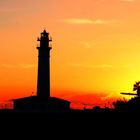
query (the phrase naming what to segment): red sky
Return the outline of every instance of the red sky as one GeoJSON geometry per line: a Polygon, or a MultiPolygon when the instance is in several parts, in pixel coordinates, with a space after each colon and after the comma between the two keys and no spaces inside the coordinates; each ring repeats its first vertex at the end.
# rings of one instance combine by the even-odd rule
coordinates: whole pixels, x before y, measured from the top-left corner
{"type": "Polygon", "coordinates": [[[36,94],[37,66],[37,59],[38,53],[36,48],[37,44],[37,38],[42,30],[46,29],[51,35],[53,39],[52,45],[53,49],[51,51],[51,96],[55,96],[82,103],[84,98],[85,103],[100,105],[105,103],[106,100],[122,98],[127,97],[119,94],[122,92],[132,92],[133,84],[140,79],[140,67],[139,63],[140,57],[140,30],[139,26],[140,22],[140,0],[73,0],[69,1],[63,0],[5,0],[0,0],[0,39],[1,43],[0,52],[0,101],[3,102],[5,100],[32,95],[36,94]]]}

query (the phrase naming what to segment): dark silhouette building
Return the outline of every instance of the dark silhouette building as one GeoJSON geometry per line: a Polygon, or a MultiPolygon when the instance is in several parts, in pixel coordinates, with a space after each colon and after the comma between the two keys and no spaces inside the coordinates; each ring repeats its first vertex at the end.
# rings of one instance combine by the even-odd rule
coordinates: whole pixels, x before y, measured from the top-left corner
{"type": "Polygon", "coordinates": [[[53,49],[49,46],[49,42],[52,41],[49,37],[49,33],[45,32],[47,31],[45,30],[41,33],[41,37],[37,39],[40,43],[40,47],[37,47],[38,51],[38,74],[37,89],[37,96],[46,97],[50,97],[50,59],[49,61],[50,57],[50,50],[53,49]]]}
{"type": "Polygon", "coordinates": [[[29,96],[31,97],[27,97],[16,99],[14,99],[14,110],[21,111],[33,111],[54,112],[64,112],[70,110],[70,102],[65,100],[60,99],[55,97],[49,97],[49,98],[38,96],[29,96]]]}
{"type": "Polygon", "coordinates": [[[52,41],[49,36],[49,33],[45,30],[41,33],[41,37],[36,41],[40,41],[40,45],[41,46],[37,47],[38,51],[38,69],[37,88],[37,96],[33,96],[16,99],[12,100],[14,101],[14,108],[15,110],[34,111],[56,111],[66,111],[70,109],[70,102],[66,100],[61,99],[54,97],[50,97],[50,52],[51,48],[49,42],[52,41]]]}

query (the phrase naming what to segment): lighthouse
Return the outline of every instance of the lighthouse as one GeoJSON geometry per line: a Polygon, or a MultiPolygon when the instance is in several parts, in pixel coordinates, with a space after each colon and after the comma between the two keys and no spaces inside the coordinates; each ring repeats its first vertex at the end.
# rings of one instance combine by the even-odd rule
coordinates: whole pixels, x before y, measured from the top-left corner
{"type": "Polygon", "coordinates": [[[38,60],[37,79],[37,95],[33,96],[23,97],[24,98],[13,99],[14,110],[21,111],[29,111],[29,112],[33,111],[53,112],[62,112],[69,111],[70,109],[70,101],[50,96],[50,50],[52,49],[50,46],[50,42],[53,40],[49,37],[49,33],[44,30],[45,31],[41,32],[40,37],[36,40],[40,42],[38,48],[37,46],[38,54],[38,60]]]}
{"type": "Polygon", "coordinates": [[[44,30],[41,34],[39,38],[36,40],[40,42],[38,48],[37,46],[38,52],[38,69],[37,86],[37,96],[44,97],[45,97],[49,98],[50,96],[50,51],[52,48],[50,47],[50,43],[52,40],[51,38],[50,40],[49,33],[45,31],[47,30],[44,30]]]}

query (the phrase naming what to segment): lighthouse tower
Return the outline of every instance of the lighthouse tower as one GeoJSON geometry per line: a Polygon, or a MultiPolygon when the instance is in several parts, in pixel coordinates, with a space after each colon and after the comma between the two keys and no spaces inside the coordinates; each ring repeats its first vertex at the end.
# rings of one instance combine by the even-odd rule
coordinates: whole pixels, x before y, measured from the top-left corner
{"type": "Polygon", "coordinates": [[[49,44],[50,41],[52,41],[49,37],[49,33],[44,30],[41,34],[40,39],[39,37],[37,41],[41,42],[40,43],[40,46],[37,47],[38,51],[38,69],[37,86],[37,96],[44,97],[45,97],[49,98],[50,96],[50,50],[52,49],[49,44]]]}
{"type": "Polygon", "coordinates": [[[37,48],[38,50],[38,68],[37,87],[37,96],[30,96],[16,99],[12,100],[14,101],[14,109],[18,111],[36,111],[58,112],[69,111],[70,109],[70,102],[66,100],[54,97],[50,97],[50,50],[52,49],[50,46],[50,41],[52,41],[49,36],[49,33],[44,30],[41,34],[37,41],[41,42],[37,48]]]}

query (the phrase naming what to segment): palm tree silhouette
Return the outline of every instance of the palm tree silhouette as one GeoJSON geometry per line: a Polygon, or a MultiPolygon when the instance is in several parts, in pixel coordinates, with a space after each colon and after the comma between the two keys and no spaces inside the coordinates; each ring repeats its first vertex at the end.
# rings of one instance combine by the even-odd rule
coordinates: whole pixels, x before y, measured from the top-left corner
{"type": "Polygon", "coordinates": [[[137,91],[137,96],[140,96],[140,81],[139,81],[135,82],[135,83],[133,87],[133,91],[137,91]]]}

